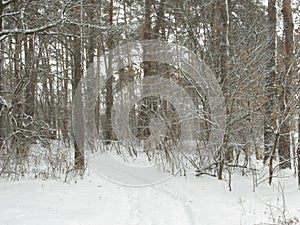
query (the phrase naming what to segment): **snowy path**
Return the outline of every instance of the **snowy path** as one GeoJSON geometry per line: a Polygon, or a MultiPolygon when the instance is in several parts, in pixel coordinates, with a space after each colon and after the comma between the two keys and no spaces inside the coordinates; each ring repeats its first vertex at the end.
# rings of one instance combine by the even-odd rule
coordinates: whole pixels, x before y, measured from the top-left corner
{"type": "Polygon", "coordinates": [[[111,183],[95,175],[77,183],[67,184],[51,181],[34,181],[8,182],[0,183],[0,225],[18,225],[22,224],[27,225],[46,225],[64,224],[69,225],[87,225],[91,224],[100,225],[162,225],[170,224],[175,225],[194,225],[194,215],[185,200],[178,197],[168,191],[154,187],[140,188],[131,188],[119,186],[111,183]]]}
{"type": "Polygon", "coordinates": [[[57,225],[90,225],[123,224],[130,216],[128,213],[130,206],[127,200],[127,194],[123,188],[103,182],[95,177],[89,180],[79,181],[76,185],[74,182],[70,184],[63,184],[59,182],[43,181],[31,181],[13,182],[6,184],[0,182],[0,225],[57,225]]]}
{"type": "Polygon", "coordinates": [[[194,225],[194,215],[191,209],[188,204],[187,200],[179,198],[170,192],[154,187],[148,187],[146,188],[127,188],[128,195],[131,208],[131,218],[130,225],[165,225],[169,224],[176,225],[181,225],[185,224],[194,225]]]}
{"type": "MultiPolygon", "coordinates": [[[[88,176],[76,183],[73,181],[68,184],[56,181],[20,181],[16,182],[0,181],[0,225],[122,225],[197,225],[220,224],[243,225],[259,224],[270,221],[269,204],[273,205],[273,214],[277,215],[276,207],[280,208],[281,202],[281,197],[275,187],[262,186],[253,194],[251,182],[242,177],[236,177],[233,181],[234,191],[229,192],[226,183],[209,177],[198,177],[190,176],[186,179],[182,177],[172,179],[160,185],[143,188],[131,188],[117,185],[105,180],[93,172],[88,176]]],[[[286,211],[292,215],[300,215],[300,195],[293,178],[285,185],[285,195],[286,211]]]]}

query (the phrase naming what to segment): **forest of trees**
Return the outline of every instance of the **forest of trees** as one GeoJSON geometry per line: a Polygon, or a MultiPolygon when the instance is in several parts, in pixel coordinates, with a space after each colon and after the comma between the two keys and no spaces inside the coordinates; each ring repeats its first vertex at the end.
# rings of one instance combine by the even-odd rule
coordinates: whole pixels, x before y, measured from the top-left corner
{"type": "MultiPolygon", "coordinates": [[[[140,40],[159,40],[166,43],[172,43],[184,46],[190,50],[207,64],[220,84],[225,100],[226,121],[223,144],[214,157],[208,168],[201,167],[202,153],[198,148],[190,149],[187,155],[181,157],[173,153],[181,129],[178,114],[171,104],[162,99],[151,97],[139,100],[130,116],[129,125],[137,138],[144,141],[149,135],[149,124],[152,109],[163,108],[161,114],[165,120],[171,121],[165,139],[167,144],[158,147],[163,150],[163,154],[149,153],[149,160],[163,157],[162,161],[166,167],[192,166],[200,174],[207,174],[223,179],[224,171],[229,172],[233,169],[248,171],[256,170],[252,160],[262,161],[268,169],[268,178],[270,185],[278,170],[291,168],[298,177],[300,188],[300,147],[298,138],[300,119],[299,113],[300,101],[299,93],[300,81],[299,65],[300,25],[300,2],[289,0],[268,0],[267,5],[259,0],[125,0],[0,0],[0,177],[17,178],[28,175],[50,178],[75,171],[84,171],[87,165],[84,148],[93,148],[92,138],[74,139],[73,126],[83,127],[83,134],[86,123],[90,123],[90,117],[79,110],[74,112],[78,115],[76,121],[72,121],[72,106],[76,90],[82,77],[86,76],[90,65],[97,65],[97,59],[116,47],[125,43],[140,40]],[[62,151],[67,148],[75,151],[62,151]]],[[[96,126],[102,141],[100,148],[114,148],[118,151],[118,140],[112,127],[112,110],[117,93],[129,83],[150,76],[160,71],[163,77],[171,80],[181,86],[192,98],[196,108],[206,112],[200,128],[209,130],[209,111],[206,97],[198,87],[192,86],[187,76],[178,69],[165,64],[143,61],[142,65],[128,65],[106,81],[104,90],[100,90],[95,109],[96,126]]],[[[203,135],[196,140],[200,148],[204,147],[207,136],[203,135]]],[[[132,146],[127,149],[133,157],[137,153],[132,146]]],[[[89,83],[80,89],[88,91],[89,83]]],[[[136,87],[135,93],[140,92],[142,87],[136,87]]]]}

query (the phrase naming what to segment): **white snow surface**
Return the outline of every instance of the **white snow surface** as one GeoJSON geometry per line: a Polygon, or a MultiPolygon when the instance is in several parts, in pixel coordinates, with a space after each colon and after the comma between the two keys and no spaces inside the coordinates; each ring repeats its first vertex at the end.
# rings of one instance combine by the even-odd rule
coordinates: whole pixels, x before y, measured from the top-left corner
{"type": "Polygon", "coordinates": [[[224,224],[232,225],[251,224],[278,224],[280,220],[292,218],[296,221],[295,217],[300,218],[300,191],[297,187],[297,181],[295,177],[276,179],[271,187],[266,184],[260,184],[253,193],[251,179],[238,175],[233,175],[232,192],[228,191],[228,182],[220,181],[213,177],[205,176],[196,177],[191,174],[186,177],[175,177],[163,183],[153,186],[138,188],[121,186],[110,182],[97,175],[95,171],[90,170],[88,175],[81,179],[73,180],[68,183],[64,183],[60,181],[38,180],[6,181],[0,181],[0,225],[136,225],[204,225],[209,224],[213,225],[224,224]]]}

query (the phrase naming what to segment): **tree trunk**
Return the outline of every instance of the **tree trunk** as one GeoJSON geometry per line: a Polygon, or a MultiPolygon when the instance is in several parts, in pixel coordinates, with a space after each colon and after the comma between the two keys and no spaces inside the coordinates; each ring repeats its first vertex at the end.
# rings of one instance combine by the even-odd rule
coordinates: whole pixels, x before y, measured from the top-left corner
{"type": "Polygon", "coordinates": [[[26,76],[28,81],[25,90],[25,107],[24,111],[28,116],[33,117],[35,112],[35,93],[36,87],[37,75],[35,69],[35,65],[34,58],[35,60],[34,40],[32,36],[30,36],[24,41],[25,57],[25,68],[26,76]]]}
{"type": "MultiPolygon", "coordinates": [[[[48,79],[49,81],[49,99],[49,118],[50,124],[49,124],[51,128],[50,135],[51,139],[56,139],[56,132],[57,128],[56,124],[55,101],[55,97],[54,78],[53,76],[48,79]]],[[[49,64],[49,71],[51,71],[51,68],[49,64]]]]}
{"type": "MultiPolygon", "coordinates": [[[[86,115],[85,114],[86,128],[86,134],[87,139],[86,142],[89,149],[94,149],[94,139],[96,138],[96,134],[94,133],[92,128],[94,124],[93,123],[93,118],[95,115],[95,107],[88,107],[85,109],[86,115]]],[[[87,67],[86,69],[87,71],[94,66],[95,48],[95,37],[96,33],[94,28],[89,28],[88,34],[89,32],[89,34],[87,50],[87,67]]],[[[99,80],[95,77],[99,75],[93,72],[91,73],[87,73],[86,86],[86,91],[87,91],[86,95],[91,95],[94,91],[94,84],[95,80],[99,80]]],[[[94,16],[95,10],[93,6],[95,6],[95,0],[89,0],[90,6],[87,10],[89,20],[92,21],[94,20],[94,16]]],[[[93,102],[88,102],[87,105],[89,105],[93,104],[93,102]]],[[[89,97],[87,97],[85,101],[89,101],[89,97]]]]}
{"type": "Polygon", "coordinates": [[[150,40],[151,38],[151,0],[145,0],[145,20],[144,24],[143,39],[146,40],[150,40]]]}
{"type": "MultiPolygon", "coordinates": [[[[144,106],[139,109],[137,120],[138,118],[138,127],[136,136],[141,140],[147,139],[151,134],[149,127],[148,127],[150,119],[148,114],[146,110],[150,108],[151,102],[151,98],[148,98],[143,101],[143,105],[144,106]]],[[[144,5],[145,9],[144,13],[145,19],[144,18],[143,36],[143,40],[150,40],[151,38],[151,0],[145,0],[144,5]]],[[[143,70],[143,74],[144,78],[151,75],[151,62],[143,60],[142,66],[143,70]]],[[[147,54],[147,48],[143,48],[144,54],[147,54]]]]}
{"type": "MultiPolygon", "coordinates": [[[[299,145],[300,141],[300,134],[299,136],[300,132],[300,113],[298,116],[298,141],[297,156],[297,163],[298,161],[297,166],[298,164],[297,168],[298,167],[297,169],[298,173],[298,188],[300,191],[300,143],[299,145]]],[[[300,97],[298,97],[298,108],[300,108],[300,97]]],[[[299,81],[299,86],[300,84],[300,79],[299,81]]]]}
{"type": "Polygon", "coordinates": [[[268,50],[269,52],[269,61],[267,65],[269,71],[266,76],[265,93],[267,97],[267,102],[265,106],[264,132],[264,163],[266,163],[269,158],[271,153],[273,149],[275,138],[274,131],[276,123],[275,112],[274,108],[276,92],[276,87],[275,83],[276,75],[276,0],[268,0],[268,14],[269,36],[268,50]]]}
{"type": "Polygon", "coordinates": [[[65,61],[63,64],[64,66],[64,70],[63,89],[63,102],[64,114],[63,123],[62,134],[64,141],[65,144],[67,144],[67,146],[70,146],[69,132],[69,121],[68,117],[69,113],[69,89],[69,48],[68,46],[69,40],[67,36],[66,38],[66,44],[67,46],[63,49],[65,49],[65,56],[63,57],[65,61]]]}
{"type": "Polygon", "coordinates": [[[291,117],[290,112],[290,107],[289,103],[291,96],[291,92],[293,76],[293,69],[292,71],[293,63],[292,61],[293,57],[293,48],[294,50],[293,35],[294,25],[291,4],[291,0],[283,0],[283,10],[282,8],[283,16],[284,29],[285,45],[285,59],[284,57],[285,70],[281,78],[281,82],[280,105],[282,120],[282,124],[280,129],[279,146],[278,150],[280,163],[279,167],[282,169],[291,168],[290,143],[290,133],[291,129],[290,124],[291,117]]]}
{"type": "MultiPolygon", "coordinates": [[[[5,139],[5,126],[6,128],[4,112],[5,108],[4,103],[4,80],[4,46],[3,42],[0,42],[0,151],[2,147],[5,139]],[[1,102],[1,100],[3,97],[3,102],[1,102]]],[[[2,0],[0,0],[0,33],[2,30],[2,17],[3,9],[2,0]]]]}
{"type": "MultiPolygon", "coordinates": [[[[74,60],[73,83],[72,87],[73,95],[73,101],[75,101],[74,97],[77,89],[78,89],[78,99],[75,99],[79,101],[76,105],[75,114],[76,112],[76,119],[72,122],[74,122],[73,126],[75,127],[76,132],[80,132],[80,134],[77,134],[74,140],[75,158],[75,169],[84,169],[84,135],[85,137],[84,128],[83,102],[82,87],[79,87],[80,82],[82,75],[82,67],[81,63],[82,58],[81,49],[81,29],[79,25],[74,25],[74,60]]],[[[81,22],[81,2],[77,0],[76,4],[77,4],[74,8],[75,19],[79,22],[81,22]]]]}
{"type": "MultiPolygon", "coordinates": [[[[229,17],[228,0],[220,0],[220,20],[221,24],[220,41],[220,81],[223,93],[225,97],[226,107],[227,124],[228,124],[229,116],[228,99],[229,101],[229,79],[228,68],[229,52],[228,47],[229,49],[229,17]]],[[[233,154],[232,147],[228,146],[229,138],[229,128],[227,125],[226,128],[223,140],[223,149],[224,153],[220,151],[220,163],[219,168],[218,179],[222,180],[222,173],[224,164],[224,160],[231,161],[233,160],[233,154]]]]}
{"type": "Polygon", "coordinates": [[[154,39],[158,39],[159,38],[164,39],[166,34],[165,33],[165,0],[161,0],[159,4],[157,15],[156,23],[154,29],[154,39]]]}
{"type": "MultiPolygon", "coordinates": [[[[110,144],[113,139],[112,117],[113,97],[113,89],[112,85],[113,79],[113,74],[111,74],[112,68],[112,56],[110,53],[109,56],[108,61],[109,59],[107,71],[108,77],[106,85],[106,89],[105,104],[106,104],[105,113],[104,136],[104,143],[106,144],[110,144]]],[[[113,0],[110,0],[110,1],[109,22],[111,27],[111,33],[108,42],[108,49],[110,50],[112,49],[114,45],[113,24],[113,0]]]]}

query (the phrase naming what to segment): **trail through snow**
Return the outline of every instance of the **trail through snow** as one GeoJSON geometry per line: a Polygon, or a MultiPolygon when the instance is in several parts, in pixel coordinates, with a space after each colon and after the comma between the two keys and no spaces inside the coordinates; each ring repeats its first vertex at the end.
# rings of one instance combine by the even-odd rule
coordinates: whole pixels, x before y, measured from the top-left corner
{"type": "Polygon", "coordinates": [[[165,225],[169,224],[176,225],[194,225],[194,215],[188,204],[188,200],[175,196],[175,194],[168,190],[164,190],[154,186],[143,188],[132,188],[119,186],[109,182],[94,174],[83,180],[77,183],[63,184],[59,182],[51,181],[29,181],[7,182],[0,182],[0,225],[54,225],[58,224],[75,225],[136,225],[165,225]]]}
{"type": "MultiPolygon", "coordinates": [[[[275,185],[271,187],[262,184],[253,194],[251,180],[240,176],[233,177],[233,191],[229,193],[227,183],[210,177],[200,177],[188,176],[188,178],[176,177],[158,185],[141,188],[126,187],[117,185],[106,180],[91,171],[89,175],[83,179],[76,182],[64,183],[57,181],[27,180],[19,181],[0,181],[0,225],[123,225],[206,225],[210,224],[214,225],[225,224],[238,225],[242,224],[246,225],[267,223],[272,224],[274,218],[269,217],[272,209],[273,215],[280,215],[282,207],[282,196],[275,185]]],[[[285,192],[286,216],[295,216],[300,215],[300,196],[295,179],[292,177],[285,182],[285,192]]]]}
{"type": "Polygon", "coordinates": [[[131,208],[131,218],[130,225],[165,225],[169,224],[178,225],[186,224],[193,225],[195,224],[194,219],[194,215],[192,210],[188,204],[188,200],[175,196],[174,194],[168,191],[163,190],[156,187],[148,187],[146,188],[126,188],[128,193],[129,201],[131,208]]]}

